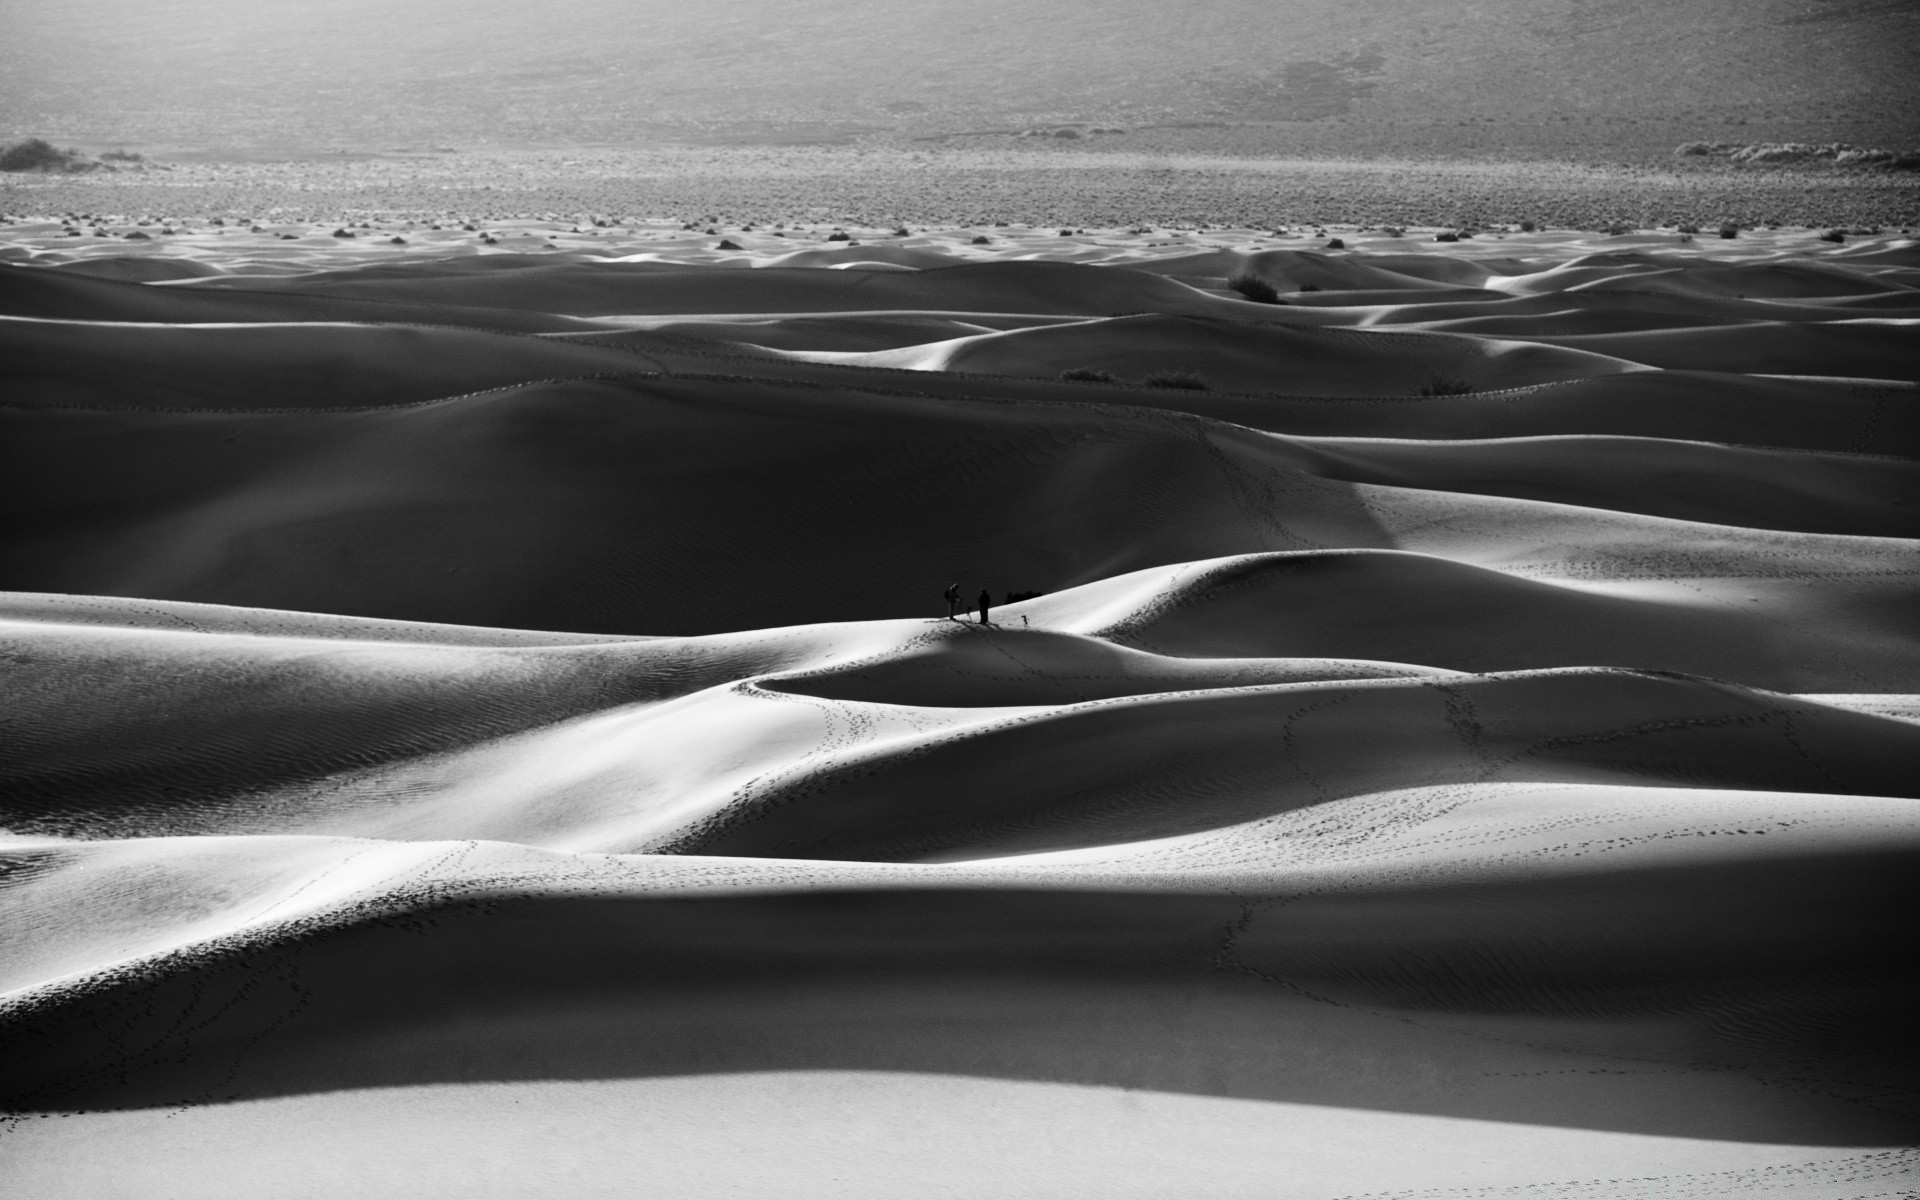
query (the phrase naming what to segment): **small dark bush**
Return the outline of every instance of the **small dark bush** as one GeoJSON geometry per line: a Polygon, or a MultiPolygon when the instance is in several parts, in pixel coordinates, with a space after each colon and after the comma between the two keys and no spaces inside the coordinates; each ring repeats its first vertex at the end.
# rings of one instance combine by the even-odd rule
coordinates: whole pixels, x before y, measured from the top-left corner
{"type": "Polygon", "coordinates": [[[1819,235],[1819,240],[1837,244],[1841,244],[1845,242],[1846,236],[1842,231],[1835,229],[1829,229],[1819,235]]]}
{"type": "Polygon", "coordinates": [[[1250,272],[1244,271],[1235,274],[1228,281],[1229,289],[1254,302],[1265,304],[1276,304],[1283,303],[1276,288],[1266,280],[1250,272]]]}
{"type": "Polygon", "coordinates": [[[892,236],[899,237],[903,237],[910,236],[910,230],[903,226],[895,228],[892,232],[892,236]]]}
{"type": "Polygon", "coordinates": [[[1609,236],[1620,236],[1634,232],[1633,226],[1616,222],[1606,226],[1604,232],[1609,236]]]}
{"type": "Polygon", "coordinates": [[[1465,381],[1451,378],[1435,373],[1419,390],[1419,396],[1446,396],[1470,394],[1476,390],[1473,385],[1465,381]]]}
{"type": "Polygon", "coordinates": [[[1521,232],[1533,232],[1537,230],[1537,226],[1536,222],[1530,219],[1524,219],[1519,224],[1519,228],[1521,232]]]}
{"type": "Polygon", "coordinates": [[[1102,383],[1115,383],[1119,381],[1108,371],[1092,368],[1073,368],[1061,373],[1059,378],[1066,381],[1102,383]]]}
{"type": "Polygon", "coordinates": [[[851,240],[851,236],[843,231],[837,231],[830,234],[825,240],[832,242],[846,242],[851,240]]]}
{"type": "Polygon", "coordinates": [[[1700,231],[1697,225],[1689,223],[1683,223],[1677,227],[1677,232],[1684,235],[1698,234],[1700,231]]]}
{"type": "Polygon", "coordinates": [[[405,238],[398,236],[389,238],[390,244],[397,245],[402,245],[407,244],[405,238]]]}
{"type": "Polygon", "coordinates": [[[1448,231],[1436,235],[1434,239],[1436,242],[1449,243],[1459,242],[1460,238],[1458,234],[1448,231]]]}
{"type": "Polygon", "coordinates": [[[722,239],[715,247],[716,250],[731,250],[736,251],[744,248],[730,239],[722,239]]]}
{"type": "Polygon", "coordinates": [[[1336,237],[1328,241],[1326,248],[1332,250],[1345,249],[1346,247],[1343,239],[1336,237]]]}
{"type": "Polygon", "coordinates": [[[151,240],[151,236],[142,230],[137,229],[125,234],[126,240],[151,240]]]}
{"type": "MultiPolygon", "coordinates": [[[[350,231],[344,228],[339,228],[334,231],[331,236],[343,239],[356,237],[357,235],[350,231]]],[[[162,232],[169,232],[164,230],[162,232]]]]}
{"type": "Polygon", "coordinates": [[[971,244],[978,245],[984,245],[991,244],[991,239],[983,235],[977,235],[971,239],[971,244]]]}
{"type": "Polygon", "coordinates": [[[1733,239],[1738,237],[1739,231],[1738,227],[1730,223],[1720,225],[1718,232],[1718,236],[1723,239],[1733,239]]]}
{"type": "Polygon", "coordinates": [[[29,138],[0,149],[0,171],[15,172],[62,169],[69,167],[79,157],[75,151],[61,151],[41,138],[29,138]]]}
{"type": "Polygon", "coordinates": [[[1142,381],[1147,387],[1202,391],[1210,390],[1210,386],[1203,376],[1193,372],[1183,371],[1166,371],[1149,374],[1142,381]]]}

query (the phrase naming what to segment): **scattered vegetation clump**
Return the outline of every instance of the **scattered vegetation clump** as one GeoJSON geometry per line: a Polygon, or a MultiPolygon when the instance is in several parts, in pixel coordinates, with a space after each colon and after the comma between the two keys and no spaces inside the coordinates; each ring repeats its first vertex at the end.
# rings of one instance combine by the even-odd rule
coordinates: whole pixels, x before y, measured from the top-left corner
{"type": "Polygon", "coordinates": [[[1846,236],[1843,231],[1836,229],[1828,229],[1819,235],[1819,240],[1837,244],[1845,243],[1846,236]]]}
{"type": "Polygon", "coordinates": [[[1524,219],[1519,222],[1519,230],[1526,233],[1535,232],[1538,227],[1536,222],[1531,219],[1524,219]]]}
{"type": "Polygon", "coordinates": [[[1450,231],[1443,231],[1435,236],[1434,241],[1444,243],[1452,243],[1460,241],[1460,237],[1457,233],[1450,231]]]}
{"type": "Polygon", "coordinates": [[[77,150],[61,150],[41,138],[28,138],[0,148],[0,171],[12,172],[41,171],[65,171],[77,169],[82,159],[77,150]]]}
{"type": "Polygon", "coordinates": [[[1615,222],[1607,225],[1603,231],[1609,236],[1620,236],[1634,232],[1634,227],[1625,223],[1615,222]]]}
{"type": "Polygon", "coordinates": [[[1682,223],[1677,228],[1677,232],[1683,235],[1692,235],[1700,232],[1699,226],[1692,223],[1682,223]]]}
{"type": "Polygon", "coordinates": [[[1675,154],[1684,157],[1708,157],[1721,158],[1734,163],[1768,165],[1797,164],[1827,164],[1852,167],[1883,167],[1897,169],[1920,169],[1920,153],[1863,147],[1841,142],[1819,144],[1807,143],[1712,143],[1695,141],[1676,147],[1675,154]]]}
{"type": "Polygon", "coordinates": [[[1059,378],[1065,381],[1101,383],[1118,383],[1117,378],[1109,372],[1095,368],[1080,367],[1062,372],[1059,378]]]}
{"type": "Polygon", "coordinates": [[[825,240],[831,242],[844,242],[851,241],[850,235],[843,231],[836,231],[829,234],[825,240]]]}
{"type": "Polygon", "coordinates": [[[1425,397],[1462,395],[1473,393],[1476,389],[1471,383],[1436,373],[1420,388],[1418,394],[1425,397]]]}
{"type": "Polygon", "coordinates": [[[1723,223],[1718,229],[1718,236],[1723,239],[1733,239],[1738,237],[1739,229],[1737,225],[1730,223],[1723,223]]]}
{"type": "Polygon", "coordinates": [[[1284,304],[1277,289],[1268,281],[1249,271],[1242,271],[1233,275],[1227,282],[1228,288],[1250,301],[1265,304],[1284,304]]]}
{"type": "Polygon", "coordinates": [[[1197,373],[1189,371],[1162,371],[1148,375],[1141,381],[1148,387],[1183,390],[1206,391],[1211,389],[1204,377],[1197,373]]]}
{"type": "Polygon", "coordinates": [[[715,247],[716,250],[727,250],[736,251],[741,250],[744,248],[730,239],[722,239],[715,247]]]}
{"type": "Polygon", "coordinates": [[[984,235],[976,235],[971,240],[971,244],[976,245],[986,245],[991,244],[991,239],[984,235]]]}

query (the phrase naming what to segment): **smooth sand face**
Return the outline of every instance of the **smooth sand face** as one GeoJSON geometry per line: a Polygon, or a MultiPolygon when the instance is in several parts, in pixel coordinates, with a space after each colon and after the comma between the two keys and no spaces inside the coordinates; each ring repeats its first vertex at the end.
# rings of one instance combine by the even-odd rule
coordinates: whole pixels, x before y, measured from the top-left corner
{"type": "Polygon", "coordinates": [[[205,227],[134,243],[12,224],[0,300],[9,529],[0,545],[0,852],[0,1155],[32,1196],[1336,1196],[1839,1197],[1904,1194],[1917,1177],[1910,890],[1919,849],[1919,247],[1891,235],[1825,243],[1800,230],[1715,238],[1335,230],[1346,246],[1263,231],[947,230],[828,244],[822,228],[693,234],[674,225],[495,222],[478,230],[205,227]],[[944,618],[946,585],[993,594],[992,624],[944,618]],[[1246,299],[1236,275],[1263,279],[1279,304],[1246,299]]]}

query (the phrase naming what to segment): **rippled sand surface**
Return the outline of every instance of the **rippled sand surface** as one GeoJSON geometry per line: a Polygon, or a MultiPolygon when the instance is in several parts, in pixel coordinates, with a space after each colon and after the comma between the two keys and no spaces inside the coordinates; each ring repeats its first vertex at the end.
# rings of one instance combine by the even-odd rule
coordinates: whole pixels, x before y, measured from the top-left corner
{"type": "Polygon", "coordinates": [[[1920,798],[1920,245],[1898,236],[1518,233],[1294,236],[994,227],[905,233],[542,221],[139,226],[72,219],[0,226],[0,440],[7,521],[0,558],[0,1138],[8,1184],[31,1196],[1548,1197],[1901,1196],[1920,1173],[1911,919],[1920,798]]]}

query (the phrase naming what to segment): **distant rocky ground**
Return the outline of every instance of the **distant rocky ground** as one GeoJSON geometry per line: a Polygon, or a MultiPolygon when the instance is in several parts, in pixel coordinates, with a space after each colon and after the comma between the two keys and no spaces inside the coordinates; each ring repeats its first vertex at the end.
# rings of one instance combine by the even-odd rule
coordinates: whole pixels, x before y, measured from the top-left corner
{"type": "Polygon", "coordinates": [[[123,162],[119,171],[13,173],[0,177],[0,214],[75,214],[191,219],[279,216],[289,220],[337,221],[368,214],[399,219],[546,217],[622,214],[714,223],[835,222],[890,228],[896,224],[1212,225],[1254,228],[1304,224],[1468,226],[1531,220],[1560,228],[1599,229],[1721,224],[1900,228],[1920,224],[1920,174],[1878,166],[1753,165],[1730,152],[1675,155],[1659,166],[1486,161],[1275,159],[1197,149],[1179,153],[1130,149],[1127,137],[975,139],[972,143],[770,147],[760,146],[342,154],[319,160],[123,162]]]}

